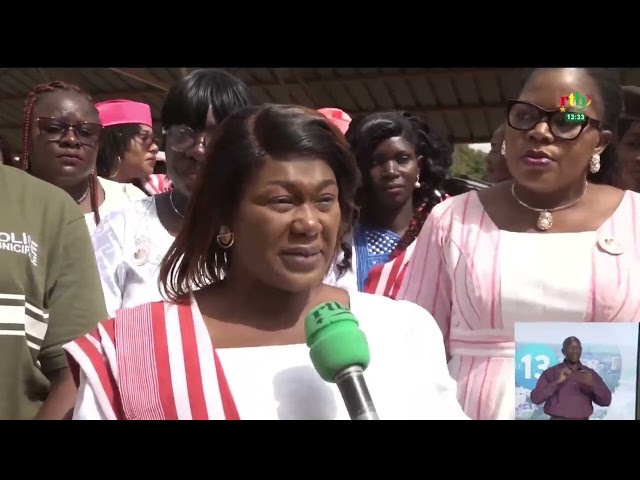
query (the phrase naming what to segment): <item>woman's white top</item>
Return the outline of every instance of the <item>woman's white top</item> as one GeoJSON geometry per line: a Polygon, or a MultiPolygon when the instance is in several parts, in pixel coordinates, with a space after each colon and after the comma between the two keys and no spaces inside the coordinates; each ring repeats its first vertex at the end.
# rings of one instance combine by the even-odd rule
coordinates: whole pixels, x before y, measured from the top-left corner
{"type": "Polygon", "coordinates": [[[158,275],[161,262],[175,239],[164,227],[160,221],[157,213],[155,197],[146,197],[133,202],[124,209],[113,212],[101,222],[92,238],[108,314],[112,318],[118,309],[142,304],[163,299],[158,286],[158,275]]]}
{"type": "MultiPolygon", "coordinates": [[[[364,377],[380,419],[436,419],[449,420],[468,419],[457,400],[457,387],[448,370],[442,334],[434,319],[427,311],[412,303],[359,292],[349,292],[351,309],[367,339],[371,360],[364,377]]],[[[321,379],[312,364],[306,344],[280,346],[216,349],[241,420],[347,420],[349,416],[338,387],[321,379]]],[[[109,419],[109,406],[100,390],[100,382],[89,380],[95,361],[81,355],[73,355],[80,367],[80,385],[73,419],[109,419]]],[[[167,333],[172,389],[181,418],[189,419],[189,397],[182,348],[172,348],[181,344],[181,323],[179,317],[165,317],[167,333]]],[[[118,345],[108,340],[100,343],[106,363],[116,377],[127,358],[117,355],[118,345]],[[109,360],[119,358],[117,369],[109,360]]],[[[192,305],[193,318],[198,344],[210,343],[209,333],[196,305],[192,305]]],[[[215,371],[214,355],[200,355],[200,372],[215,371]]],[[[210,384],[211,379],[201,374],[191,379],[201,385],[210,384]]]]}
{"type": "MultiPolygon", "coordinates": [[[[103,189],[105,194],[105,198],[102,204],[99,208],[99,214],[101,221],[111,212],[127,207],[131,202],[142,199],[147,198],[147,195],[133,184],[121,183],[98,177],[98,180],[103,189]]],[[[85,214],[85,219],[91,235],[93,236],[96,230],[95,218],[93,212],[85,214]]]]}

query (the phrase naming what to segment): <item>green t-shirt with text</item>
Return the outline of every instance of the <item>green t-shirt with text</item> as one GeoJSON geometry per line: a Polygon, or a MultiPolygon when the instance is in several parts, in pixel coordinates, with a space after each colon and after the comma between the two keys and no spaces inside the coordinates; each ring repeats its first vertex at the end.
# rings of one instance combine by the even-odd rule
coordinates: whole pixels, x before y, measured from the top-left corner
{"type": "Polygon", "coordinates": [[[84,216],[71,197],[61,189],[37,179],[13,167],[0,165],[0,293],[0,420],[33,418],[50,390],[47,374],[68,366],[61,346],[87,333],[107,317],[96,261],[84,216]]]}

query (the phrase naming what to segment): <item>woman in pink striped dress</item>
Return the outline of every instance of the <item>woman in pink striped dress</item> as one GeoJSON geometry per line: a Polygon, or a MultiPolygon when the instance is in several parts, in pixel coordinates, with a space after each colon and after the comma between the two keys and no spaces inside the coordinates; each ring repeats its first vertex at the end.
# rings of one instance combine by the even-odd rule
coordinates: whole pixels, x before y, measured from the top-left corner
{"type": "Polygon", "coordinates": [[[441,327],[450,361],[449,370],[458,383],[458,399],[466,413],[473,419],[515,419],[514,322],[640,322],[640,194],[615,187],[621,185],[620,168],[614,144],[615,131],[622,108],[622,88],[613,69],[536,69],[527,80],[518,99],[509,102],[503,152],[513,179],[481,192],[473,192],[449,199],[434,208],[420,235],[398,297],[415,302],[431,312],[441,327]]]}

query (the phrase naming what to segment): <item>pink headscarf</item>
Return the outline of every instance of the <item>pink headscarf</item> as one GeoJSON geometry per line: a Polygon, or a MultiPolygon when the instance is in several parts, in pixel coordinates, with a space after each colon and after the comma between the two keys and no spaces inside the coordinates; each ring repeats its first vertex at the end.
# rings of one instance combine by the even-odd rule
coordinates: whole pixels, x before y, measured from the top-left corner
{"type": "Polygon", "coordinates": [[[340,129],[340,131],[344,134],[346,133],[352,120],[352,119],[347,113],[340,109],[336,108],[322,108],[317,111],[321,113],[326,117],[336,126],[340,129]]]}

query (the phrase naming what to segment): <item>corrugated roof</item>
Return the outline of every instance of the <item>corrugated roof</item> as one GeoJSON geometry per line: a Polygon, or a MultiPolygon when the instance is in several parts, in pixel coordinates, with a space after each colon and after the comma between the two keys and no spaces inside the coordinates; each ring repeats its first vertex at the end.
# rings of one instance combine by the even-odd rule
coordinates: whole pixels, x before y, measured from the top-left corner
{"type": "MultiPolygon", "coordinates": [[[[521,83],[521,71],[514,69],[472,69],[381,68],[233,68],[228,70],[243,80],[266,101],[278,103],[296,103],[314,108],[329,107],[341,108],[353,116],[386,109],[404,109],[423,115],[432,126],[457,143],[479,143],[489,141],[492,133],[502,120],[505,100],[516,96],[521,83]]],[[[20,151],[24,101],[30,90],[38,84],[58,80],[76,84],[91,94],[96,101],[124,98],[145,102],[151,105],[154,121],[159,121],[160,109],[165,93],[174,82],[192,69],[186,68],[93,68],[72,69],[0,68],[0,132],[16,151],[20,151]]],[[[621,69],[624,84],[640,85],[640,69],[621,69]]]]}

